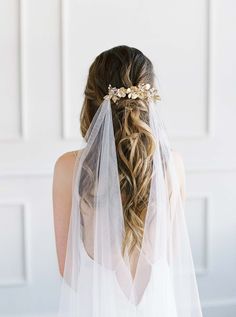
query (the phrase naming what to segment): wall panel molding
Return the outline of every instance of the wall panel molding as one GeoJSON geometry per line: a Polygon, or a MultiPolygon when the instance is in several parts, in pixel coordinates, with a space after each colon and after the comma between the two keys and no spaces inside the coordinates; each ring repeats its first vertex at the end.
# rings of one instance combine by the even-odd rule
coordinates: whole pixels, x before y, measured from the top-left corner
{"type": "Polygon", "coordinates": [[[195,193],[188,193],[185,206],[186,217],[190,239],[192,238],[191,242],[195,242],[195,245],[191,245],[193,256],[195,251],[200,257],[200,259],[195,258],[195,261],[199,261],[203,263],[195,263],[195,269],[197,276],[204,275],[208,273],[209,269],[209,249],[210,245],[209,241],[210,229],[210,193],[202,193],[199,192],[195,193]],[[195,203],[197,212],[196,214],[191,213],[194,211],[188,209],[188,204],[190,204],[189,209],[190,207],[194,208],[195,203]],[[196,245],[197,242],[202,240],[201,246],[196,245]],[[195,236],[197,232],[198,235],[202,233],[202,236],[195,236]],[[200,227],[196,228],[195,227],[197,223],[200,227]],[[199,250],[193,250],[195,246],[199,250]],[[192,215],[192,217],[189,216],[192,215]],[[190,222],[193,221],[193,223],[190,222]]]}
{"type": "MultiPolygon", "coordinates": [[[[29,283],[30,279],[30,264],[29,260],[30,254],[30,250],[29,217],[29,204],[25,201],[18,201],[10,200],[12,201],[4,200],[0,200],[0,210],[1,208],[3,213],[5,209],[10,208],[15,208],[20,215],[20,222],[18,223],[20,235],[20,240],[21,238],[20,244],[22,247],[21,259],[17,259],[20,261],[16,263],[20,265],[21,261],[22,270],[22,276],[20,277],[4,278],[2,281],[0,277],[0,287],[6,287],[25,286],[29,283]]],[[[5,252],[9,248],[8,243],[12,241],[5,241],[5,252]]],[[[6,225],[5,229],[7,232],[10,228],[6,225]]],[[[1,216],[2,220],[4,218],[4,214],[2,214],[1,216]]],[[[12,253],[15,250],[11,250],[12,253]]]]}
{"type": "MultiPolygon", "coordinates": [[[[10,135],[4,135],[0,136],[0,142],[6,142],[17,141],[22,142],[27,136],[26,108],[25,107],[25,72],[24,74],[25,66],[25,62],[24,51],[25,43],[24,32],[25,28],[24,25],[25,21],[24,10],[24,0],[19,0],[15,2],[18,4],[16,8],[17,12],[17,28],[16,32],[17,48],[17,69],[16,71],[18,75],[15,79],[16,79],[18,87],[18,98],[16,103],[18,110],[18,119],[17,117],[18,132],[14,135],[8,136],[10,135]]],[[[4,105],[5,107],[8,105],[4,105]]]]}

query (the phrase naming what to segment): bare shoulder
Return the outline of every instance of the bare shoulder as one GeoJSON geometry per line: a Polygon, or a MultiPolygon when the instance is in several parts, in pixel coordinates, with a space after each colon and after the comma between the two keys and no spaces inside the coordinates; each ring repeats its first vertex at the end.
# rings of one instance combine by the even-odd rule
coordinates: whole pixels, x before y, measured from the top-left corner
{"type": "Polygon", "coordinates": [[[72,151],[66,152],[62,154],[56,159],[54,167],[57,168],[61,168],[68,169],[72,166],[70,165],[74,165],[76,157],[81,154],[81,150],[74,150],[76,151],[72,151]]]}
{"type": "Polygon", "coordinates": [[[184,200],[186,198],[185,183],[185,168],[184,161],[181,154],[177,151],[173,149],[172,148],[172,153],[176,169],[176,170],[178,177],[181,189],[181,193],[184,200]]]}
{"type": "Polygon", "coordinates": [[[69,183],[67,182],[72,180],[74,166],[75,164],[76,156],[80,156],[82,150],[75,150],[77,151],[72,151],[66,152],[60,155],[56,160],[54,166],[54,182],[58,181],[60,184],[65,185],[69,183]]]}

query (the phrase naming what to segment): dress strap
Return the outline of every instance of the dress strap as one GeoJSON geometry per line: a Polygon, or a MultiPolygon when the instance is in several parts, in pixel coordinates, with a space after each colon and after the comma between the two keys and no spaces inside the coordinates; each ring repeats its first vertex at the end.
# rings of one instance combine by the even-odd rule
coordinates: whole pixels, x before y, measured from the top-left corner
{"type": "Polygon", "coordinates": [[[77,157],[77,155],[78,151],[73,151],[74,156],[77,157]]]}

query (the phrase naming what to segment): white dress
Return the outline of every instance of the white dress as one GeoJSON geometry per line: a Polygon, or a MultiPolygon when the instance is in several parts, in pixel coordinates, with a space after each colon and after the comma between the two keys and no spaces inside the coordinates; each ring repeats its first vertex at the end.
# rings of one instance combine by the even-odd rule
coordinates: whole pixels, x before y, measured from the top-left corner
{"type": "Polygon", "coordinates": [[[103,317],[149,317],[177,317],[177,316],[169,270],[168,263],[164,260],[159,262],[152,266],[152,271],[150,280],[139,303],[135,305],[129,301],[129,300],[122,290],[116,277],[115,271],[107,269],[96,263],[94,261],[88,254],[82,242],[81,244],[81,267],[79,275],[78,304],[78,317],[87,317],[94,316],[93,308],[87,301],[91,296],[90,280],[91,280],[93,265],[98,266],[101,271],[101,275],[106,281],[102,284],[107,286],[107,295],[106,302],[102,303],[104,312],[103,317]],[[109,292],[109,286],[113,289],[112,296],[109,292]],[[168,298],[169,305],[166,305],[166,300],[168,298]],[[115,295],[115,301],[111,298],[115,295]]]}

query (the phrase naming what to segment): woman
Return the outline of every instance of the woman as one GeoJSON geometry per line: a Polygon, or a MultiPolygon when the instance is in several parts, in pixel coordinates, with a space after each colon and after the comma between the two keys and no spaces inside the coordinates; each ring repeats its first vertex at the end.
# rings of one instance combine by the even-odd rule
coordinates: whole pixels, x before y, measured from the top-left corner
{"type": "Polygon", "coordinates": [[[155,84],[155,76],[152,63],[140,50],[123,45],[112,48],[99,54],[90,67],[85,92],[85,97],[80,118],[81,133],[88,145],[82,149],[65,153],[58,158],[54,168],[53,191],[53,203],[56,244],[60,273],[62,277],[59,316],[106,317],[126,316],[153,317],[198,317],[202,315],[183,209],[185,198],[185,175],[183,161],[179,153],[171,149],[155,102],[160,100],[155,84]]]}

